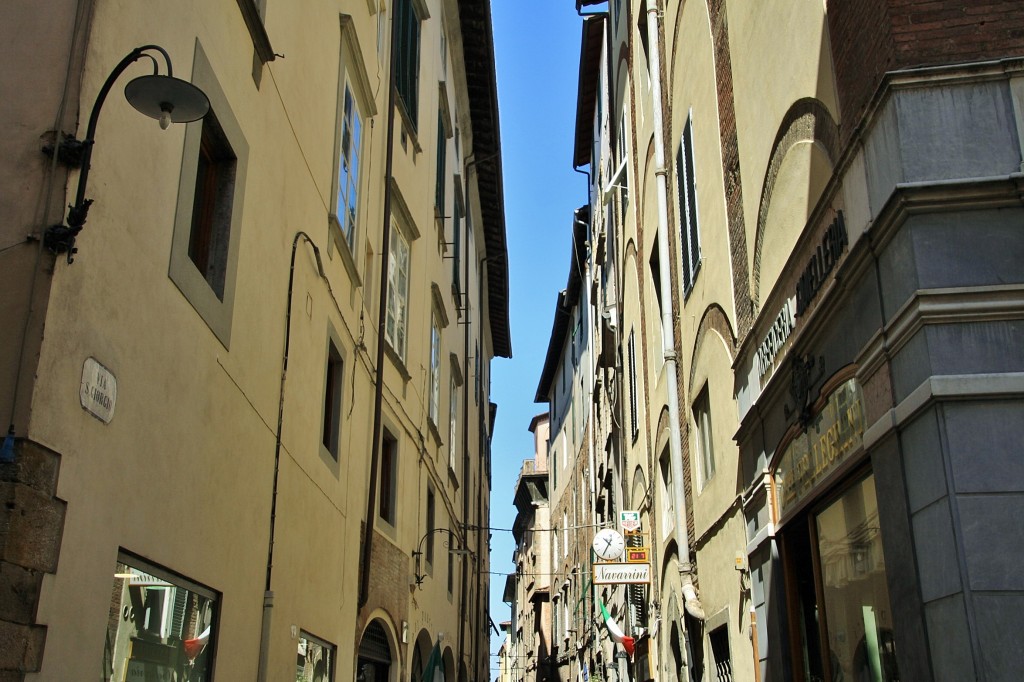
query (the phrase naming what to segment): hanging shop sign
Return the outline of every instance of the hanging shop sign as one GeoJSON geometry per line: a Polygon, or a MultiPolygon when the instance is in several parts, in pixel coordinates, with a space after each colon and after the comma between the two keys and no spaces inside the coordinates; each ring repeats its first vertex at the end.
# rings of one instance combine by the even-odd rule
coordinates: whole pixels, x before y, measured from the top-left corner
{"type": "Polygon", "coordinates": [[[836,217],[827,229],[796,285],[796,317],[801,316],[819,291],[840,258],[844,249],[848,246],[848,236],[842,211],[838,211],[836,217]]]}
{"type": "Polygon", "coordinates": [[[593,568],[593,583],[597,585],[606,584],[649,584],[651,577],[651,563],[594,563],[593,568]]]}
{"type": "Polygon", "coordinates": [[[620,524],[624,533],[635,533],[639,531],[641,527],[640,515],[640,511],[620,511],[620,524]]]}
{"type": "Polygon", "coordinates": [[[625,551],[626,557],[626,561],[629,563],[646,563],[650,562],[650,551],[649,547],[627,547],[625,551]]]}
{"type": "Polygon", "coordinates": [[[780,518],[784,516],[811,492],[823,480],[854,452],[861,447],[864,428],[863,396],[859,384],[851,378],[830,394],[821,411],[809,421],[805,430],[797,435],[788,445],[779,458],[774,473],[775,486],[780,518]]]}

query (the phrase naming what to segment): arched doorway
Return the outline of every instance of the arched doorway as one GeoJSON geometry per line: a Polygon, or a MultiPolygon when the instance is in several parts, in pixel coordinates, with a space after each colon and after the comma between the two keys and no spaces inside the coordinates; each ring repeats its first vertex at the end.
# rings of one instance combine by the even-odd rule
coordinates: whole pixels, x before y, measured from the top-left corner
{"type": "Polygon", "coordinates": [[[359,648],[356,671],[356,682],[390,682],[390,666],[392,658],[386,630],[378,619],[369,624],[364,633],[359,648]]]}

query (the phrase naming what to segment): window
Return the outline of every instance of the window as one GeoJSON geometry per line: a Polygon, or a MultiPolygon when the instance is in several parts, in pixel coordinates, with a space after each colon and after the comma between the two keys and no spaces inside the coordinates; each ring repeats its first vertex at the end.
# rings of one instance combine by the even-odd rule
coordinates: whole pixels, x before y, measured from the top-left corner
{"type": "Polygon", "coordinates": [[[443,27],[443,22],[441,23],[440,40],[440,50],[441,68],[442,78],[447,79],[447,37],[443,27]]]}
{"type": "Polygon", "coordinates": [[[608,182],[607,193],[615,189],[620,201],[619,209],[624,215],[629,205],[629,193],[627,163],[627,138],[629,130],[626,126],[626,112],[625,107],[620,114],[615,131],[615,149],[614,158],[617,165],[608,182]]]}
{"type": "Polygon", "coordinates": [[[332,338],[328,343],[328,348],[325,375],[322,424],[322,444],[333,460],[337,461],[339,456],[339,442],[343,378],[343,362],[341,354],[332,338]]]}
{"type": "Polygon", "coordinates": [[[571,419],[571,434],[574,439],[576,438],[577,430],[576,407],[577,395],[574,393],[570,393],[570,397],[571,403],[570,407],[571,419]]]}
{"type": "Polygon", "coordinates": [[[435,508],[436,504],[434,488],[428,485],[426,501],[426,526],[425,530],[426,540],[426,545],[424,551],[424,557],[427,565],[432,566],[434,559],[434,550],[435,508]]]}
{"type": "Polygon", "coordinates": [[[568,556],[568,537],[569,539],[568,525],[567,512],[563,511],[562,527],[563,529],[563,543],[562,548],[563,558],[568,556]]]}
{"type": "Polygon", "coordinates": [[[661,286],[661,272],[660,251],[658,247],[658,236],[655,232],[655,237],[653,242],[654,246],[649,261],[649,265],[656,299],[658,307],[659,325],[660,327],[660,319],[663,312],[663,294],[661,286]]]}
{"type": "Polygon", "coordinates": [[[387,26],[386,15],[384,8],[384,0],[375,0],[377,19],[377,49],[378,55],[381,59],[381,63],[383,63],[384,51],[386,43],[385,38],[385,30],[387,26]]]}
{"type": "Polygon", "coordinates": [[[557,602],[560,595],[556,593],[553,598],[556,602],[551,609],[552,619],[552,632],[557,639],[560,624],[559,611],[559,606],[557,602]]]}
{"type": "Polygon", "coordinates": [[[296,668],[296,682],[331,682],[334,678],[334,670],[336,655],[336,647],[304,631],[300,631],[296,668]]]}
{"type": "Polygon", "coordinates": [[[568,588],[563,591],[562,607],[563,639],[568,640],[569,638],[569,622],[570,624],[568,597],[568,588]]]}
{"type": "Polygon", "coordinates": [[[218,616],[218,594],[189,580],[121,551],[118,556],[113,575],[113,584],[103,661],[103,679],[170,679],[176,669],[168,661],[180,661],[179,665],[187,669],[191,679],[208,680],[212,672],[218,616]],[[146,653],[159,655],[164,663],[144,661],[146,653]]]}
{"type": "Polygon", "coordinates": [[[683,273],[684,295],[690,292],[698,272],[701,260],[700,242],[696,196],[696,187],[692,138],[692,113],[686,121],[676,159],[676,171],[681,233],[681,243],[683,247],[683,273]]]}
{"type": "MultiPolygon", "coordinates": [[[[481,372],[480,349],[479,339],[475,343],[474,366],[475,364],[474,383],[474,403],[479,404],[481,388],[481,372]]],[[[553,409],[551,414],[554,414],[553,409]]]]}
{"type": "Polygon", "coordinates": [[[446,161],[447,139],[443,110],[438,110],[437,139],[437,161],[435,185],[435,215],[443,220],[446,215],[446,161]]]}
{"type": "Polygon", "coordinates": [[[558,481],[558,471],[559,471],[557,450],[554,450],[550,459],[550,463],[552,482],[551,486],[553,490],[557,489],[558,481]]]}
{"type": "Polygon", "coordinates": [[[383,520],[394,527],[396,519],[397,465],[397,451],[398,445],[396,439],[385,430],[382,437],[381,450],[378,515],[383,520]]]}
{"type": "Polygon", "coordinates": [[[587,404],[584,385],[585,385],[585,377],[581,375],[578,389],[581,417],[579,425],[579,429],[576,436],[582,441],[586,424],[589,417],[589,407],[587,404]]]}
{"type": "Polygon", "coordinates": [[[642,0],[640,10],[638,13],[638,23],[637,27],[642,48],[644,55],[644,64],[648,73],[650,72],[650,52],[649,47],[648,18],[648,11],[647,0],[642,0]]]}
{"type": "Polygon", "coordinates": [[[461,258],[462,222],[463,210],[461,194],[458,179],[456,175],[456,193],[453,204],[452,229],[453,267],[452,275],[453,285],[453,292],[456,298],[456,308],[461,310],[462,306],[461,295],[461,258]]]}
{"type": "Polygon", "coordinates": [[[708,637],[715,669],[715,678],[716,682],[732,682],[733,678],[732,676],[731,663],[729,652],[729,641],[728,630],[726,624],[716,628],[709,633],[708,637]]]}
{"type": "Polygon", "coordinates": [[[458,384],[453,376],[450,385],[449,416],[449,466],[452,471],[455,471],[456,462],[458,449],[457,444],[458,401],[458,384]]]}
{"type": "Polygon", "coordinates": [[[394,17],[396,36],[396,44],[394,48],[394,57],[396,61],[396,89],[412,125],[415,130],[418,110],[418,82],[420,38],[420,19],[414,6],[414,0],[394,0],[394,17]]]}
{"type": "Polygon", "coordinates": [[[889,595],[876,489],[873,473],[844,490],[840,496],[812,514],[814,531],[809,549],[815,555],[821,572],[814,572],[810,561],[793,562],[796,580],[812,584],[807,600],[817,613],[824,613],[824,628],[809,628],[801,636],[804,652],[811,651],[809,640],[820,635],[822,644],[816,648],[823,660],[816,664],[830,671],[829,679],[859,680],[870,679],[885,682],[900,680],[895,652],[896,642],[893,636],[893,611],[889,595]]]}
{"type": "Polygon", "coordinates": [[[636,368],[635,335],[631,328],[627,343],[627,353],[628,371],[630,410],[629,414],[632,439],[636,440],[639,432],[638,413],[638,400],[637,391],[636,368]]]}
{"type": "Polygon", "coordinates": [[[397,223],[393,222],[390,234],[389,249],[387,313],[385,332],[386,339],[400,359],[405,359],[408,294],[408,275],[410,254],[408,241],[399,229],[397,223]]]}
{"type": "Polygon", "coordinates": [[[669,448],[666,446],[659,460],[659,464],[661,476],[661,489],[664,512],[662,516],[662,532],[666,535],[674,529],[675,521],[675,504],[672,471],[669,448]]]}
{"type": "MultiPolygon", "coordinates": [[[[450,599],[453,593],[455,570],[455,565],[456,555],[450,551],[447,553],[448,559],[447,590],[449,598],[450,599]]],[[[454,538],[454,534],[449,527],[448,532],[450,538],[454,538]]]]}
{"type": "Polygon", "coordinates": [[[203,118],[199,154],[197,165],[193,210],[188,249],[188,256],[218,298],[223,302],[227,262],[227,251],[230,238],[230,225],[233,191],[237,159],[213,111],[203,118]]]}
{"type": "Polygon", "coordinates": [[[333,208],[334,218],[351,253],[354,254],[358,209],[359,183],[359,161],[361,157],[361,116],[351,88],[347,83],[344,88],[341,116],[337,162],[338,166],[336,191],[333,208]]]}
{"type": "Polygon", "coordinates": [[[693,417],[696,428],[695,430],[696,448],[700,456],[700,486],[702,490],[715,474],[715,467],[708,387],[706,385],[699,395],[693,406],[693,417]]]}
{"type": "Polygon", "coordinates": [[[185,135],[168,275],[189,302],[224,345],[229,346],[248,152],[247,143],[201,47],[197,43],[191,80],[208,94],[211,110],[202,120],[187,124],[185,135]]]}
{"type": "Polygon", "coordinates": [[[432,316],[431,325],[431,341],[430,376],[428,417],[431,423],[436,428],[439,423],[438,419],[440,386],[440,372],[441,352],[440,347],[441,339],[437,319],[432,316]]]}

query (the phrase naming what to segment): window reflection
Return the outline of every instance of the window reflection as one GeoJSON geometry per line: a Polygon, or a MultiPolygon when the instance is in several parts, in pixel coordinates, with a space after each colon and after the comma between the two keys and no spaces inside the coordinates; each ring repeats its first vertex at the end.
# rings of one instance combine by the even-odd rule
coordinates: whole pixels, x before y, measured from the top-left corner
{"type": "Polygon", "coordinates": [[[846,490],[843,495],[816,516],[818,549],[820,560],[829,652],[833,680],[880,682],[894,682],[899,680],[896,664],[892,621],[879,522],[877,501],[873,474],[846,490]]]}
{"type": "Polygon", "coordinates": [[[133,558],[122,557],[116,565],[104,651],[104,678],[111,681],[134,680],[149,682],[205,682],[211,678],[216,611],[216,596],[211,592],[133,558]]]}

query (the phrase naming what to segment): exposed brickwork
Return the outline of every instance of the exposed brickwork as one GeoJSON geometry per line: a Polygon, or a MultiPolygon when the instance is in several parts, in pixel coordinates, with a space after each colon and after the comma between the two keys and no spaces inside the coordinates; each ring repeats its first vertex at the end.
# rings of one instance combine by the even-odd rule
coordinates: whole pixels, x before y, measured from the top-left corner
{"type": "Polygon", "coordinates": [[[984,60],[1024,54],[1024,13],[1018,3],[1005,0],[975,0],[969,3],[951,0],[828,0],[827,15],[838,93],[844,124],[842,134],[844,144],[848,140],[887,71],[917,67],[984,60]]]}
{"type": "Polygon", "coordinates": [[[736,338],[727,315],[719,305],[714,304],[706,310],[701,320],[696,336],[696,342],[690,364],[690,370],[687,385],[688,391],[693,392],[700,387],[694,386],[696,367],[694,360],[698,357],[709,333],[715,330],[728,344],[730,362],[734,361],[737,348],[736,338]]]}
{"type": "MultiPolygon", "coordinates": [[[[375,609],[383,609],[390,617],[392,625],[408,619],[410,580],[413,568],[410,557],[380,533],[375,532],[373,544],[373,569],[370,573],[367,604],[360,612],[358,627],[360,633],[369,624],[369,616],[375,609]]],[[[436,574],[427,580],[445,580],[445,573],[436,574]]],[[[358,651],[359,641],[357,636],[355,646],[358,651]]]]}
{"type": "Polygon", "coordinates": [[[1024,13],[1019,3],[1006,0],[959,2],[948,0],[890,0],[890,19],[897,62],[903,67],[942,63],[974,61],[1021,54],[1024,49],[1024,13]]]}
{"type": "Polygon", "coordinates": [[[802,141],[816,141],[826,150],[831,161],[835,163],[840,153],[838,128],[824,104],[814,98],[804,98],[793,104],[785,116],[774,141],[772,151],[759,205],[757,228],[754,245],[753,280],[752,302],[755,314],[759,311],[762,304],[760,285],[761,260],[764,232],[775,183],[788,150],[796,143],[802,141]]]}
{"type": "MultiPolygon", "coordinates": [[[[683,354],[684,338],[681,322],[683,318],[681,300],[673,294],[670,298],[672,310],[674,345],[677,360],[676,385],[679,405],[680,453],[682,464],[686,518],[688,537],[693,538],[695,523],[692,505],[691,472],[691,461],[689,451],[689,426],[685,407],[689,402],[687,388],[683,380],[684,374],[683,354]]],[[[667,210],[667,233],[669,249],[669,270],[673,293],[682,289],[679,279],[682,269],[680,261],[682,232],[677,214],[671,210],[667,210]]],[[[670,169],[673,132],[671,126],[672,115],[667,115],[664,129],[666,156],[666,167],[670,169]]],[[[664,111],[672,112],[673,87],[663,87],[664,111]]],[[[668,84],[668,58],[661,61],[661,82],[668,84]]],[[[678,173],[670,172],[667,177],[669,196],[674,192],[678,193],[678,188],[672,189],[671,184],[679,178],[678,173]]],[[[667,45],[663,22],[658,23],[660,45],[667,45]]],[[[691,543],[689,561],[695,564],[696,556],[691,543]]],[[[660,425],[655,434],[662,432],[660,425]]],[[[658,468],[652,468],[651,472],[657,472],[658,468]]]]}
{"type": "Polygon", "coordinates": [[[725,0],[708,0],[714,46],[721,149],[732,266],[734,306],[736,311],[738,336],[741,343],[751,328],[754,316],[753,306],[751,300],[741,174],[739,154],[728,25],[725,0]]]}

